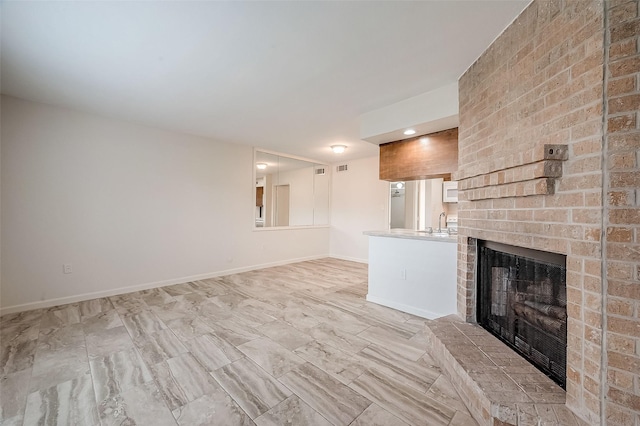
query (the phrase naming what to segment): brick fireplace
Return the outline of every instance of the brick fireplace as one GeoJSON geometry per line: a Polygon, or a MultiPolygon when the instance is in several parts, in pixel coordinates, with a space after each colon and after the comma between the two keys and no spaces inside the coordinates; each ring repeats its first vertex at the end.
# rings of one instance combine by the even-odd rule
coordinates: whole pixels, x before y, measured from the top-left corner
{"type": "Polygon", "coordinates": [[[482,241],[478,244],[477,279],[477,318],[478,324],[509,346],[564,389],[566,381],[567,316],[566,311],[566,279],[565,256],[501,244],[482,241]]]}
{"type": "Polygon", "coordinates": [[[566,256],[566,310],[567,320],[566,407],[589,424],[640,424],[640,356],[640,323],[638,316],[640,293],[640,216],[638,212],[640,179],[638,168],[640,145],[638,118],[640,74],[638,1],[533,1],[459,80],[459,160],[456,178],[459,182],[458,314],[468,322],[475,323],[477,300],[476,265],[479,240],[507,244],[566,256]]]}

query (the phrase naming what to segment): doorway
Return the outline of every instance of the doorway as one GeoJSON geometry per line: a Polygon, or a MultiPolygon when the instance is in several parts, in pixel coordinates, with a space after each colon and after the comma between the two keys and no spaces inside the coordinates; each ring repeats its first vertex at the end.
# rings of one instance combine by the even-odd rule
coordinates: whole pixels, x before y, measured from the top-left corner
{"type": "Polygon", "coordinates": [[[391,182],[390,205],[390,229],[403,228],[407,228],[405,221],[405,215],[406,203],[404,182],[391,182]]]}

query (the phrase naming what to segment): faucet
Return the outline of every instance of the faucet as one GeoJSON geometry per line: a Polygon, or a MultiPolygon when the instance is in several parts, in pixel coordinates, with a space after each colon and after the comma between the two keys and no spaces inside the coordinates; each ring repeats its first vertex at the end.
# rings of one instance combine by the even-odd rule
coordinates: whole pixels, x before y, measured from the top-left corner
{"type": "Polygon", "coordinates": [[[444,216],[446,219],[446,214],[444,211],[439,215],[438,222],[438,232],[440,233],[442,232],[441,225],[441,220],[444,216]]]}

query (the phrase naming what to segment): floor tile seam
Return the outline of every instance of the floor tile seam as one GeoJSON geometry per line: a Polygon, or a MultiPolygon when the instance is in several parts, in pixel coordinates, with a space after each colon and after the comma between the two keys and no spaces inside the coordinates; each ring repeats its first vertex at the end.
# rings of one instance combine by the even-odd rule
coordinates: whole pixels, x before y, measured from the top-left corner
{"type": "Polygon", "coordinates": [[[252,420],[257,424],[257,420],[261,417],[265,416],[273,410],[274,410],[278,407],[286,402],[292,396],[297,397],[300,401],[306,405],[314,412],[324,419],[329,423],[333,425],[333,423],[303,400],[302,398],[290,389],[280,382],[284,386],[291,392],[291,395],[272,407],[267,411],[261,414],[252,420]]]}
{"type": "MultiPolygon", "coordinates": [[[[348,385],[344,385],[361,397],[369,401],[369,404],[365,407],[363,411],[356,415],[353,419],[349,424],[350,424],[358,418],[370,405],[374,403],[374,402],[356,390],[352,388],[350,384],[348,385]]],[[[294,391],[290,389],[298,398],[315,411],[317,412],[331,424],[335,426],[344,426],[336,424],[313,408],[312,404],[294,391]]],[[[287,386],[284,383],[282,384],[287,386]]],[[[286,375],[280,377],[284,377],[286,375]]]]}
{"type": "MultiPolygon", "coordinates": [[[[308,343],[301,344],[301,345],[291,349],[285,348],[295,354],[295,350],[296,351],[301,348],[308,345],[309,344],[313,342],[306,342],[308,343]]],[[[311,338],[315,341],[315,339],[313,339],[313,337],[301,331],[300,332],[311,338]]],[[[278,343],[273,339],[268,336],[265,336],[276,343],[278,343]]],[[[296,329],[296,330],[300,331],[297,329],[296,329]]]]}
{"type": "MultiPolygon", "coordinates": [[[[441,402],[429,395],[428,394],[429,390],[425,391],[420,390],[408,384],[403,383],[399,380],[395,378],[390,376],[384,372],[379,370],[375,370],[378,374],[383,376],[393,382],[393,381],[401,383],[411,389],[421,394],[426,398],[435,403],[434,405],[447,405],[443,402],[441,402]]],[[[448,407],[457,412],[461,410],[452,407],[448,407]]],[[[434,381],[429,387],[430,390],[433,386],[434,381]]],[[[456,389],[456,395],[458,392],[456,389]]],[[[460,395],[457,396],[460,398],[460,395]]],[[[416,401],[419,402],[421,401],[416,401]]]]}
{"type": "MultiPolygon", "coordinates": [[[[24,411],[22,417],[24,421],[27,409],[29,396],[30,396],[36,393],[40,393],[49,389],[60,385],[67,382],[72,382],[82,376],[77,376],[52,385],[44,389],[38,389],[32,392],[29,391],[33,377],[33,371],[34,369],[32,365],[30,377],[26,388],[27,390],[26,394],[25,401],[24,411]]],[[[89,370],[82,374],[89,374],[91,381],[93,400],[95,404],[96,416],[97,414],[99,419],[98,407],[94,381],[92,372],[90,364],[86,340],[86,336],[82,328],[82,334],[84,342],[84,347],[88,366],[89,370]]],[[[34,355],[34,366],[35,364],[35,353],[34,355]]]]}
{"type": "MultiPolygon", "coordinates": [[[[373,369],[376,373],[384,376],[390,379],[400,382],[401,380],[390,375],[381,370],[377,365],[372,365],[374,366],[367,367],[365,372],[362,373],[358,378],[354,379],[351,383],[358,379],[363,373],[369,372],[373,369]]],[[[418,392],[426,395],[433,385],[437,379],[430,383],[427,389],[423,390],[416,387],[412,384],[402,382],[405,385],[409,387],[418,392]]],[[[443,374],[441,373],[437,376],[439,377],[443,374]]]]}
{"type": "MultiPolygon", "coordinates": [[[[121,323],[123,327],[124,327],[132,342],[134,347],[137,349],[139,345],[135,343],[138,339],[134,338],[134,337],[129,329],[126,324],[121,313],[116,310],[116,314],[120,320],[121,323]]],[[[149,333],[144,332],[145,335],[148,335],[149,333]]],[[[160,320],[159,317],[158,320],[160,320]]],[[[84,328],[83,331],[84,333],[84,328]]],[[[86,339],[86,334],[85,337],[86,339]]],[[[143,361],[144,363],[144,358],[143,361]]],[[[146,361],[145,364],[146,366],[146,361]]]]}
{"type": "MultiPolygon", "coordinates": [[[[250,358],[245,355],[244,357],[238,360],[232,362],[215,370],[216,371],[224,369],[227,366],[244,359],[254,364],[254,366],[260,370],[266,375],[274,380],[279,384],[283,386],[293,394],[295,393],[288,387],[284,384],[276,377],[272,375],[250,358]]],[[[225,392],[241,407],[240,403],[228,392],[222,383],[214,376],[212,372],[207,373],[212,376],[212,377],[225,392]]],[[[288,397],[280,401],[277,405],[278,405],[288,398],[288,397]]],[[[266,412],[270,411],[274,407],[270,407],[266,412]]],[[[263,412],[259,415],[265,414],[263,412]]],[[[286,373],[281,376],[282,378],[286,373]]],[[[248,413],[246,414],[251,418],[248,413]]],[[[265,405],[269,405],[265,403],[265,405]]]]}
{"type": "MultiPolygon", "coordinates": [[[[393,409],[395,410],[390,410],[380,405],[375,401],[371,401],[367,396],[363,395],[355,389],[350,384],[349,387],[363,397],[371,402],[371,404],[375,404],[379,406],[383,409],[407,424],[407,425],[414,426],[414,424],[408,417],[404,417],[399,414],[402,412],[402,409],[393,404],[393,409]],[[396,409],[399,411],[401,411],[397,413],[396,409]]],[[[361,376],[365,374],[365,371],[361,376]]],[[[355,383],[355,379],[352,383],[355,383]]],[[[358,379],[361,377],[359,375],[358,379]]]]}
{"type": "MultiPolygon", "coordinates": [[[[388,349],[396,355],[404,360],[411,362],[417,362],[423,357],[428,354],[428,350],[421,350],[419,355],[417,359],[410,358],[404,355],[397,352],[393,351],[393,349],[388,349]]],[[[365,340],[370,343],[367,346],[367,348],[372,345],[386,349],[378,344],[377,342],[373,342],[368,339],[364,337],[361,338],[365,340]]],[[[364,347],[363,350],[365,349],[364,347]]]]}
{"type": "MultiPolygon", "coordinates": [[[[34,367],[38,356],[39,348],[39,343],[41,342],[40,335],[40,330],[38,330],[38,337],[36,338],[34,354],[33,355],[32,372],[33,374],[33,367],[34,367]]],[[[30,380],[32,376],[31,374],[30,378],[30,380]]],[[[86,347],[86,343],[85,341],[85,345],[86,347]]],[[[30,385],[29,383],[29,387],[30,389],[30,385]]]]}
{"type": "Polygon", "coordinates": [[[220,388],[222,390],[230,396],[223,387],[218,384],[217,380],[207,371],[193,354],[189,351],[176,356],[162,362],[167,362],[168,370],[171,379],[178,387],[184,396],[187,402],[180,407],[184,407],[206,395],[206,393],[195,398],[191,400],[188,400],[185,390],[178,379],[177,379],[167,361],[172,359],[180,358],[186,355],[190,355],[194,360],[198,364],[207,372],[206,374],[216,382],[220,388]]]}
{"type": "Polygon", "coordinates": [[[314,328],[321,324],[323,324],[335,330],[336,328],[340,330],[341,332],[346,333],[350,335],[354,335],[352,333],[348,332],[343,329],[329,323],[327,321],[328,318],[324,318],[324,317],[312,312],[307,315],[311,317],[315,320],[318,321],[319,324],[311,328],[314,328]]]}
{"type": "MultiPolygon", "coordinates": [[[[137,347],[135,345],[132,348],[110,353],[111,354],[93,357],[93,361],[96,360],[106,358],[111,356],[115,354],[127,352],[134,350],[139,360],[143,365],[141,366],[147,369],[151,378],[149,380],[136,384],[130,388],[123,390],[122,389],[115,395],[120,395],[140,386],[148,384],[153,383],[156,388],[158,387],[154,377],[149,367],[142,357],[137,347]]],[[[95,385],[94,376],[92,365],[92,359],[89,357],[89,371],[91,376],[94,393],[96,404],[97,410],[100,405],[100,401],[97,400],[97,389],[95,385]]],[[[171,412],[171,411],[167,405],[167,409],[171,412]]]]}
{"type": "MultiPolygon", "coordinates": [[[[342,383],[346,386],[347,386],[355,380],[357,379],[350,380],[348,384],[344,383],[340,380],[334,377],[334,373],[328,371],[324,368],[316,363],[316,362],[309,360],[306,358],[300,355],[296,354],[297,355],[307,363],[311,364],[325,373],[330,376],[334,378],[342,383]]],[[[350,358],[354,357],[355,356],[344,351],[339,348],[328,345],[330,346],[334,349],[342,353],[346,356],[350,358]]],[[[315,338],[313,341],[322,345],[322,343],[317,341],[315,338]]],[[[302,346],[308,346],[306,345],[310,344],[313,342],[309,342],[308,344],[302,346]]],[[[359,377],[362,373],[358,376],[359,377]]]]}
{"type": "MultiPolygon", "coordinates": [[[[375,343],[367,339],[364,337],[363,337],[359,335],[367,331],[373,327],[374,327],[374,325],[370,325],[365,329],[353,335],[355,336],[366,341],[370,344],[375,343]]],[[[349,334],[351,334],[350,332],[349,334]]],[[[369,346],[368,344],[367,346],[369,346]]]]}
{"type": "Polygon", "coordinates": [[[369,406],[369,407],[365,408],[365,410],[352,421],[348,426],[350,426],[354,425],[357,420],[361,417],[364,412],[370,408],[370,407],[375,405],[377,408],[385,412],[393,417],[399,421],[409,426],[414,426],[409,423],[398,416],[394,413],[381,406],[374,401],[373,400],[369,406]]]}
{"type": "MultiPolygon", "coordinates": [[[[36,342],[36,347],[34,353],[34,357],[33,362],[31,368],[31,373],[29,377],[29,380],[27,384],[27,389],[25,401],[25,412],[26,410],[26,402],[32,393],[39,392],[43,389],[39,389],[33,392],[28,392],[31,388],[31,384],[33,380],[33,374],[35,369],[37,357],[39,350],[40,334],[39,330],[38,335],[36,342]]],[[[88,361],[88,355],[86,341],[86,337],[82,329],[83,337],[85,341],[84,347],[87,354],[87,363],[88,361]]],[[[24,418],[24,413],[23,416],[24,418]]]]}
{"type": "MultiPolygon", "coordinates": [[[[153,383],[156,389],[160,392],[160,386],[156,379],[155,375],[152,368],[143,357],[140,351],[138,343],[136,344],[137,339],[134,339],[124,321],[123,322],[122,314],[116,310],[114,304],[114,309],[124,327],[133,343],[133,347],[139,359],[147,370],[152,379],[142,384],[153,383]]],[[[174,415],[165,398],[161,397],[160,399],[169,412],[171,413],[173,421],[178,425],[177,420],[174,415]]],[[[172,380],[177,384],[177,383],[173,374],[167,363],[167,370],[168,370],[172,380]]],[[[96,407],[99,407],[99,403],[97,400],[97,396],[94,383],[94,393],[96,400],[96,407]]],[[[92,379],[92,385],[93,383],[93,372],[90,364],[90,368],[92,379]]],[[[173,333],[173,331],[165,324],[166,329],[173,333]]],[[[188,403],[178,407],[181,408],[187,405],[188,403]]],[[[158,317],[157,317],[159,321],[165,322],[158,317]]],[[[165,360],[155,365],[168,361],[165,360]]],[[[149,333],[144,332],[147,336],[149,333]]],[[[175,334],[173,335],[179,340],[175,334]]],[[[189,351],[185,353],[191,353],[189,351]]]]}
{"type": "Polygon", "coordinates": [[[95,381],[91,361],[89,357],[89,351],[87,341],[87,336],[84,329],[82,322],[81,321],[81,326],[83,336],[87,362],[89,367],[89,374],[91,381],[92,392],[95,405],[96,415],[100,423],[102,423],[101,417],[99,409],[100,405],[98,400],[96,384],[95,381]]]}
{"type": "MultiPolygon", "coordinates": [[[[436,382],[440,377],[443,377],[448,379],[445,375],[444,377],[444,373],[440,372],[440,373],[436,379],[430,384],[428,388],[424,393],[426,394],[432,389],[436,382]]],[[[461,401],[462,399],[452,383],[452,386],[454,390],[458,396],[458,397],[461,401]]],[[[449,382],[451,382],[450,379],[449,382]]]]}
{"type": "MultiPolygon", "coordinates": [[[[255,423],[255,419],[253,419],[250,415],[242,406],[239,401],[234,398],[224,387],[223,385],[218,382],[216,378],[212,376],[211,372],[207,373],[214,379],[220,388],[220,390],[226,394],[234,403],[237,407],[240,410],[253,422],[255,423]]],[[[203,397],[205,395],[203,395],[193,400],[195,401],[196,400],[203,397]]],[[[182,407],[189,405],[187,404],[189,404],[194,401],[190,401],[182,407]]],[[[268,409],[265,413],[269,411],[268,409]]],[[[264,414],[263,412],[261,415],[264,414]]],[[[256,420],[258,416],[257,415],[256,420]]],[[[177,418],[176,421],[177,423],[177,418]]]]}
{"type": "Polygon", "coordinates": [[[392,350],[392,349],[383,346],[376,342],[373,342],[366,340],[370,343],[364,348],[358,352],[358,354],[366,349],[371,347],[372,351],[376,349],[381,349],[385,351],[390,351],[395,357],[399,358],[404,361],[411,363],[418,363],[426,355],[431,356],[427,348],[424,350],[417,359],[413,359],[392,350]]]}
{"type": "MultiPolygon", "coordinates": [[[[371,405],[375,404],[375,402],[370,400],[362,395],[358,393],[360,395],[368,401],[370,402],[361,412],[357,414],[351,422],[349,422],[349,426],[350,425],[356,421],[371,405]]],[[[398,417],[396,416],[394,415],[394,417],[398,417]]]]}
{"type": "MultiPolygon", "coordinates": [[[[7,350],[5,351],[7,361],[4,365],[0,365],[0,379],[5,379],[8,375],[13,373],[13,372],[4,372],[5,368],[8,371],[10,369],[6,367],[11,361],[12,353],[16,354],[15,353],[15,349],[11,343],[4,345],[0,344],[0,350],[7,350]]],[[[21,369],[23,370],[17,370],[20,371],[27,369],[25,368],[21,369]]],[[[35,342],[35,343],[37,347],[37,342],[35,342]]],[[[34,355],[35,358],[35,352],[34,355]]],[[[13,371],[16,372],[18,371],[13,371]]]]}
{"type": "MultiPolygon", "coordinates": [[[[29,392],[30,387],[33,374],[33,364],[30,368],[30,371],[29,378],[27,381],[26,390],[24,398],[22,410],[21,409],[18,414],[15,415],[20,415],[20,411],[21,411],[21,418],[24,420],[26,414],[27,404],[29,396],[30,395],[35,392],[29,392]]],[[[19,370],[22,371],[24,370],[19,370]]],[[[16,373],[18,372],[13,372],[16,373]]]]}
{"type": "MultiPolygon", "coordinates": [[[[351,386],[351,384],[355,379],[349,384],[344,384],[341,382],[339,383],[366,400],[370,402],[361,413],[354,417],[353,421],[358,417],[373,403],[370,399],[363,395],[351,386]]],[[[313,408],[311,403],[303,398],[302,396],[298,394],[292,389],[291,389],[278,378],[276,379],[285,386],[290,389],[290,391],[303,401],[310,407],[313,408]]],[[[312,362],[305,362],[319,369],[332,378],[333,380],[338,380],[334,378],[330,374],[316,366],[312,362]]],[[[343,426],[341,425],[337,425],[330,420],[325,417],[327,416],[322,416],[330,423],[336,426],[343,426]]],[[[291,372],[282,375],[281,378],[285,377],[285,376],[291,372]]]]}
{"type": "MultiPolygon", "coordinates": [[[[288,389],[292,396],[294,395],[304,404],[315,413],[316,413],[321,417],[331,424],[335,424],[332,421],[327,418],[320,412],[314,408],[299,395],[292,390],[288,386],[278,380],[279,383],[282,383],[282,385],[288,389]]],[[[274,409],[278,406],[282,404],[288,399],[291,397],[287,397],[279,403],[270,409],[265,414],[274,409]]]]}
{"type": "Polygon", "coordinates": [[[340,306],[336,305],[330,301],[328,301],[324,304],[330,308],[332,308],[337,309],[346,314],[352,316],[360,315],[361,314],[357,314],[351,311],[349,311],[340,306]]]}
{"type": "MultiPolygon", "coordinates": [[[[421,331],[414,332],[408,329],[402,327],[407,324],[408,320],[397,322],[395,324],[393,319],[365,318],[363,318],[367,320],[376,322],[376,324],[372,324],[372,326],[377,326],[390,328],[397,327],[404,331],[412,336],[406,339],[409,340],[421,331]]],[[[377,313],[365,313],[365,315],[374,315],[377,313]]]]}
{"type": "MultiPolygon", "coordinates": [[[[386,330],[386,328],[393,328],[385,324],[374,324],[376,325],[371,325],[366,329],[357,334],[359,334],[369,330],[372,327],[376,327],[388,333],[393,335],[393,337],[403,341],[406,341],[408,343],[414,343],[410,341],[411,337],[414,337],[415,333],[409,338],[406,338],[400,335],[394,331],[392,330],[386,330]]],[[[409,331],[407,331],[407,333],[412,333],[409,331]]]]}
{"type": "MultiPolygon", "coordinates": [[[[176,379],[167,362],[167,359],[157,364],[167,363],[167,369],[169,376],[170,380],[173,382],[180,392],[180,396],[186,401],[184,404],[179,405],[176,409],[181,409],[185,407],[194,400],[189,401],[182,387],[176,379]]],[[[154,374],[153,376],[153,380],[156,387],[160,392],[160,385],[154,374]]],[[[167,407],[174,417],[173,412],[175,409],[171,410],[168,404],[167,407]]],[[[162,396],[163,403],[167,404],[165,398],[162,396]]],[[[197,399],[200,397],[196,398],[197,399]]]]}

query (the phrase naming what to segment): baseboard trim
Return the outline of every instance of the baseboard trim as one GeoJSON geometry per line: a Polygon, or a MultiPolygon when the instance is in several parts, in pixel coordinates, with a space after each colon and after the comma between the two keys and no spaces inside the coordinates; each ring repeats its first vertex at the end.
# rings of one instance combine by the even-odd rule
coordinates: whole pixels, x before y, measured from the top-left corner
{"type": "Polygon", "coordinates": [[[364,259],[346,256],[334,255],[330,255],[329,257],[341,260],[350,261],[359,263],[368,264],[368,259],[364,259]]]}
{"type": "Polygon", "coordinates": [[[144,290],[163,287],[177,284],[229,275],[283,265],[294,263],[331,257],[328,255],[323,255],[311,256],[254,265],[224,270],[203,274],[147,283],[107,290],[57,298],[4,307],[0,308],[0,316],[9,314],[67,304],[80,302],[97,298],[108,297],[144,290]]]}
{"type": "Polygon", "coordinates": [[[366,299],[367,301],[391,308],[414,315],[431,320],[436,319],[450,314],[437,313],[430,311],[417,308],[400,303],[391,301],[381,298],[367,294],[366,299]]]}

